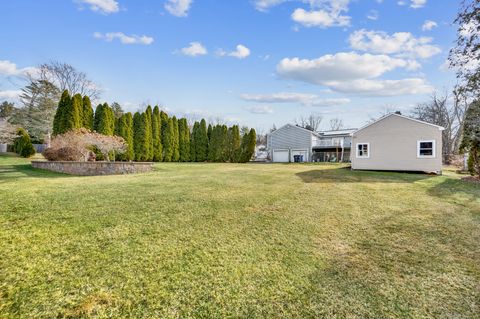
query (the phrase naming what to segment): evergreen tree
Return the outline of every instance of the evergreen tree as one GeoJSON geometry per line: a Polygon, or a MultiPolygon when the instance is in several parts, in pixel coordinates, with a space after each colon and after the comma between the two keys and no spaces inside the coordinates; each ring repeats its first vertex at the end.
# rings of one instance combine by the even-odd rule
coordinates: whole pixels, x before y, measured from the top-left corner
{"type": "Polygon", "coordinates": [[[174,115],[172,119],[173,131],[173,136],[172,140],[173,146],[173,150],[172,161],[174,162],[178,162],[180,159],[179,140],[179,132],[178,121],[176,117],[174,115]]]}
{"type": "Polygon", "coordinates": [[[109,104],[105,103],[97,106],[94,119],[94,123],[93,127],[96,132],[101,134],[110,136],[114,134],[115,121],[113,111],[108,105],[109,104]]]}
{"type": "Polygon", "coordinates": [[[197,135],[194,137],[196,145],[195,146],[196,156],[196,160],[199,162],[203,162],[207,160],[207,157],[208,139],[206,122],[203,118],[199,125],[199,127],[197,131],[197,135]]]}
{"type": "Polygon", "coordinates": [[[167,124],[164,131],[162,131],[162,136],[164,144],[163,145],[164,149],[164,154],[163,161],[166,162],[172,162],[174,153],[174,147],[173,143],[174,135],[173,118],[169,118],[167,122],[167,124]]]}
{"type": "Polygon", "coordinates": [[[178,123],[179,133],[179,145],[180,161],[182,162],[186,162],[190,161],[190,132],[188,126],[187,120],[185,118],[181,118],[178,123]]]}
{"type": "Polygon", "coordinates": [[[129,161],[134,159],[133,131],[133,121],[131,113],[126,113],[121,116],[117,121],[115,128],[115,135],[122,137],[126,141],[127,145],[127,150],[122,154],[117,154],[117,160],[124,160],[129,161]]]}
{"type": "Polygon", "coordinates": [[[227,139],[226,154],[226,160],[232,163],[235,163],[239,161],[240,145],[240,134],[238,125],[235,125],[228,129],[227,139]]]}
{"type": "Polygon", "coordinates": [[[152,129],[153,151],[153,161],[158,162],[162,161],[163,157],[163,150],[161,138],[161,120],[160,111],[158,106],[155,106],[153,111],[152,124],[152,129]]]}
{"type": "Polygon", "coordinates": [[[134,138],[133,123],[133,119],[132,114],[129,112],[124,115],[126,119],[125,120],[127,129],[126,130],[127,135],[125,139],[128,145],[127,150],[127,160],[134,160],[134,138]]]}
{"type": "Polygon", "coordinates": [[[466,112],[464,123],[462,143],[461,142],[460,149],[461,151],[469,153],[469,163],[468,167],[471,175],[477,175],[480,179],[480,100],[476,100],[470,104],[466,112]]]}
{"type": "Polygon", "coordinates": [[[66,132],[64,126],[64,120],[66,111],[70,106],[71,100],[70,93],[68,93],[68,90],[64,90],[60,98],[60,102],[58,103],[57,112],[56,111],[55,116],[53,119],[53,135],[55,135],[62,134],[66,132]]]}
{"type": "Polygon", "coordinates": [[[211,141],[212,140],[213,128],[211,124],[209,124],[207,130],[207,135],[208,139],[207,146],[207,158],[208,160],[210,156],[208,155],[211,153],[209,149],[210,149],[211,141]]]}
{"type": "Polygon", "coordinates": [[[134,116],[133,120],[134,126],[134,144],[135,160],[141,162],[148,161],[148,151],[149,145],[148,147],[149,140],[148,142],[147,135],[149,130],[150,129],[146,127],[148,122],[146,113],[141,114],[137,112],[134,116]]]}
{"type": "Polygon", "coordinates": [[[17,137],[14,142],[14,146],[15,152],[21,156],[26,158],[30,157],[35,154],[35,150],[31,141],[31,139],[29,135],[24,129],[20,128],[17,132],[17,137]]]}
{"type": "Polygon", "coordinates": [[[191,162],[195,162],[197,161],[196,156],[196,140],[195,136],[199,135],[198,134],[199,127],[199,123],[197,122],[195,122],[193,126],[192,131],[190,135],[190,160],[191,162]]]}
{"type": "Polygon", "coordinates": [[[165,152],[168,147],[166,138],[165,133],[167,129],[168,121],[168,116],[164,111],[160,111],[160,118],[161,130],[160,128],[161,133],[162,153],[162,160],[164,160],[165,156],[165,152]]]}
{"type": "Polygon", "coordinates": [[[83,97],[79,94],[75,94],[71,100],[71,102],[65,112],[64,117],[64,126],[65,132],[75,129],[83,127],[83,97]]]}
{"type": "Polygon", "coordinates": [[[250,161],[255,152],[256,140],[256,133],[254,129],[252,128],[249,132],[248,134],[244,134],[242,138],[241,149],[240,162],[245,163],[250,161]]]}
{"type": "Polygon", "coordinates": [[[147,160],[152,162],[154,154],[153,143],[153,114],[151,106],[149,105],[145,111],[146,121],[147,133],[146,131],[147,147],[147,160]]]}
{"type": "Polygon", "coordinates": [[[82,126],[90,130],[93,130],[93,116],[94,114],[90,99],[88,96],[84,96],[83,99],[83,122],[82,126]]]}
{"type": "Polygon", "coordinates": [[[62,96],[58,105],[57,111],[53,120],[53,131],[54,135],[62,134],[71,130],[83,127],[83,99],[81,95],[77,94],[72,98],[70,98],[70,95],[66,89],[62,94],[62,96]]]}

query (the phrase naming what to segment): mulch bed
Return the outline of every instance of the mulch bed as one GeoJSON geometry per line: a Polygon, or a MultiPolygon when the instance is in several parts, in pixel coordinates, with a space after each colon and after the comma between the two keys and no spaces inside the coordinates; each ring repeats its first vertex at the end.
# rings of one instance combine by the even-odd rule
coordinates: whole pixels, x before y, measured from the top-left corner
{"type": "Polygon", "coordinates": [[[478,177],[473,176],[469,176],[467,177],[463,177],[462,180],[473,183],[477,183],[480,184],[480,178],[478,177]]]}

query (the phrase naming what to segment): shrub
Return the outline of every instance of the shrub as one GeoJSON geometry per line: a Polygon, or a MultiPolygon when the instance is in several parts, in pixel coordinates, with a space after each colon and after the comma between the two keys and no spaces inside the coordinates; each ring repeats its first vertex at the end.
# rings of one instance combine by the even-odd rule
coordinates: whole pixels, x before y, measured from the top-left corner
{"type": "Polygon", "coordinates": [[[123,138],[116,136],[108,136],[92,132],[84,128],[81,129],[73,130],[55,137],[51,143],[51,150],[48,151],[46,157],[55,158],[66,157],[62,160],[82,160],[86,161],[91,158],[92,148],[95,148],[99,155],[101,155],[104,159],[109,160],[114,157],[114,153],[119,152],[126,152],[126,146],[125,141],[123,138]],[[75,151],[65,150],[59,151],[62,149],[72,149],[75,151]],[[56,155],[52,152],[57,151],[56,155]]]}
{"type": "Polygon", "coordinates": [[[32,143],[29,135],[24,129],[20,128],[17,132],[17,138],[15,138],[14,143],[14,148],[15,152],[21,156],[26,158],[30,157],[35,154],[35,150],[32,143]]]}
{"type": "Polygon", "coordinates": [[[43,155],[47,160],[52,161],[78,161],[82,160],[83,156],[82,153],[78,152],[79,151],[74,148],[70,147],[63,147],[58,149],[48,148],[43,152],[43,155]]]}

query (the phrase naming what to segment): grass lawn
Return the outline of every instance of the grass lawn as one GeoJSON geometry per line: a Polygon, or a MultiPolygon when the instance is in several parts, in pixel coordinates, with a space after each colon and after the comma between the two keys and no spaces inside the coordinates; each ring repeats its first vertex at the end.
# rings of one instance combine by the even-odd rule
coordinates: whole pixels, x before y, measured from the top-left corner
{"type": "Polygon", "coordinates": [[[75,177],[33,170],[27,160],[4,156],[0,160],[0,318],[106,318],[220,318],[231,317],[254,318],[480,318],[480,186],[464,182],[452,173],[437,177],[415,174],[368,172],[353,172],[338,165],[184,164],[157,164],[155,172],[140,175],[93,177],[75,177]]]}

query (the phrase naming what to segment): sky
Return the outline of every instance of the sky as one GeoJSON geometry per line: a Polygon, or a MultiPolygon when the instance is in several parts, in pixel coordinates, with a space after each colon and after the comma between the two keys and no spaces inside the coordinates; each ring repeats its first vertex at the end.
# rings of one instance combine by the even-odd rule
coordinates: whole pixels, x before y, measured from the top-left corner
{"type": "Polygon", "coordinates": [[[322,128],[328,130],[330,118],[341,118],[346,127],[360,127],[373,117],[392,110],[398,110],[407,115],[417,103],[426,102],[435,90],[444,92],[455,85],[455,74],[447,68],[446,59],[456,37],[456,28],[453,22],[461,0],[189,0],[1,0],[0,8],[0,100],[15,100],[23,84],[22,76],[40,64],[50,61],[66,62],[87,74],[102,90],[100,102],[119,102],[126,111],[135,112],[147,104],[160,105],[170,113],[195,119],[203,117],[228,123],[237,123],[266,131],[274,124],[278,127],[312,113],[324,116],[322,128]]]}

